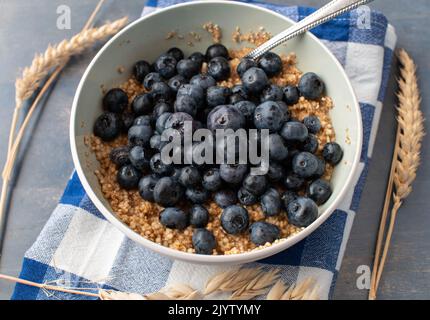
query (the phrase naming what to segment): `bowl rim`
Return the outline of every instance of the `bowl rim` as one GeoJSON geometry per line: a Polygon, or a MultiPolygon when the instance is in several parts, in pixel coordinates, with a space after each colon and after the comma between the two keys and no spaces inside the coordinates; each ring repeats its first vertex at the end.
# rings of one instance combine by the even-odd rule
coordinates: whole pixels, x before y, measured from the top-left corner
{"type": "Polygon", "coordinates": [[[86,69],[80,81],[74,97],[70,120],[70,144],[72,156],[76,171],[85,191],[98,210],[102,213],[105,218],[123,233],[127,237],[148,249],[171,258],[194,263],[207,264],[236,264],[264,259],[287,249],[307,237],[313,232],[331,216],[352,186],[353,179],[357,171],[361,156],[363,135],[361,111],[355,92],[343,67],[330,50],[315,36],[308,31],[306,35],[318,44],[331,58],[336,67],[340,70],[352,95],[354,109],[358,121],[356,149],[350,172],[338,195],[331,204],[312,224],[296,234],[268,247],[243,253],[228,255],[203,255],[181,251],[158,244],[142,236],[131,229],[124,223],[100,201],[87,180],[78,155],[75,132],[76,112],[82,89],[91,69],[102,54],[114,41],[136,25],[155,15],[181,7],[208,4],[217,4],[250,7],[276,16],[294,24],[295,22],[289,18],[271,10],[253,4],[218,0],[203,0],[181,3],[153,11],[131,23],[115,35],[100,49],[86,69]]]}

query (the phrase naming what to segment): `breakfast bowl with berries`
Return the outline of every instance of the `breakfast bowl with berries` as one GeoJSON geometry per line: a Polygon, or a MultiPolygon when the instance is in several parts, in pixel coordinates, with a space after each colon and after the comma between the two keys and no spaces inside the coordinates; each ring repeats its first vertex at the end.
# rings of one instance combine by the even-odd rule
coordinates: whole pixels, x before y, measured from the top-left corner
{"type": "Polygon", "coordinates": [[[351,192],[361,153],[362,129],[360,109],[349,81],[340,63],[317,38],[310,34],[292,40],[255,60],[245,57],[251,50],[294,23],[290,19],[268,10],[244,3],[217,1],[201,1],[176,5],[150,14],[129,25],[102,48],[91,63],[80,82],[73,105],[70,130],[72,154],[78,175],[89,197],[100,212],[125,235],[146,248],[169,257],[195,263],[216,264],[234,264],[256,261],[287,249],[310,234],[324,222],[340,204],[345,195],[351,192]]]}

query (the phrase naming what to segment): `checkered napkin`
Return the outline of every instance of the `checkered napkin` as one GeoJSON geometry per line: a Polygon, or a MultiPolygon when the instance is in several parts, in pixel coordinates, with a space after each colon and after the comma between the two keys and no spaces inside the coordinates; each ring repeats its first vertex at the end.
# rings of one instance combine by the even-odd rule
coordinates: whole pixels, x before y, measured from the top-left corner
{"type": "MultiPolygon", "coordinates": [[[[156,291],[172,281],[186,283],[200,290],[210,276],[229,267],[198,266],[178,261],[173,261],[148,250],[131,241],[104,219],[87,196],[76,174],[73,174],[61,200],[37,240],[25,255],[21,277],[35,282],[61,284],[79,288],[109,288],[128,292],[147,293],[156,291]]],[[[258,262],[268,267],[279,267],[282,271],[282,279],[290,284],[310,276],[316,279],[321,288],[322,299],[331,296],[364,184],[375,139],[396,39],[395,32],[381,13],[370,12],[370,28],[362,21],[360,12],[352,11],[311,31],[326,44],[343,65],[351,81],[359,100],[363,118],[364,134],[363,148],[359,169],[354,181],[355,186],[332,216],[311,235],[290,249],[258,262]]],[[[11,299],[89,299],[81,296],[64,294],[48,295],[42,290],[18,284],[11,299]]],[[[297,21],[312,13],[315,9],[300,7],[290,7],[261,3],[256,4],[273,10],[297,21]]],[[[149,0],[142,14],[179,2],[175,0],[149,0]]]]}

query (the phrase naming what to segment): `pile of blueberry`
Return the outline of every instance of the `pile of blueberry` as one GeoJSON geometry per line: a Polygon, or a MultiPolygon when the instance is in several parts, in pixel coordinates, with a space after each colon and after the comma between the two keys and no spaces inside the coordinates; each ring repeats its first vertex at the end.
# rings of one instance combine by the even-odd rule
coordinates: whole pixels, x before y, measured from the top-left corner
{"type": "Polygon", "coordinates": [[[231,74],[228,50],[220,43],[209,47],[205,54],[197,52],[186,58],[180,49],[173,47],[151,64],[145,61],[138,61],[134,68],[134,78],[146,88],[147,92],[137,96],[129,103],[127,95],[123,90],[116,88],[107,92],[103,100],[104,113],[94,123],[94,134],[105,141],[112,141],[123,133],[128,135],[128,145],[114,148],[109,159],[118,166],[117,182],[124,189],[137,189],[143,199],[160,204],[164,208],[159,217],[161,224],[168,228],[183,229],[190,225],[195,228],[192,240],[196,253],[211,255],[217,244],[213,233],[205,228],[209,221],[209,212],[203,205],[211,199],[224,210],[220,218],[223,230],[229,234],[238,234],[249,231],[251,241],[256,245],[262,245],[280,238],[280,230],[276,225],[261,221],[250,224],[248,212],[244,206],[260,203],[266,217],[277,216],[285,209],[290,224],[305,228],[317,218],[319,206],[327,201],[332,192],[330,183],[320,178],[324,175],[326,162],[336,166],[344,155],[341,147],[334,141],[323,146],[322,157],[317,156],[318,142],[316,135],[322,129],[318,117],[311,115],[300,122],[291,117],[288,106],[296,104],[301,96],[310,100],[319,99],[324,93],[324,83],[315,73],[305,73],[297,86],[280,87],[270,82],[270,78],[282,73],[282,61],[278,55],[271,52],[264,55],[258,62],[243,58],[237,68],[242,84],[230,88],[217,85],[219,81],[227,80],[231,74]],[[182,131],[186,121],[192,121],[193,128],[222,129],[269,129],[270,164],[268,173],[262,176],[249,174],[249,166],[244,164],[198,165],[168,165],[162,162],[160,152],[165,143],[160,139],[163,131],[171,128],[182,131]],[[207,62],[207,74],[201,74],[203,62],[207,62]]]}

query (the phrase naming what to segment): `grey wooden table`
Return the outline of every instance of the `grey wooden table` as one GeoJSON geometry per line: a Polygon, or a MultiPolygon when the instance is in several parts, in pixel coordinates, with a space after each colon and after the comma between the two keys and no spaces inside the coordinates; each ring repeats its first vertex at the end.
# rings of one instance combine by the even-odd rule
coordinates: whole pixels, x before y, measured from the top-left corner
{"type": "MultiPolygon", "coordinates": [[[[26,141],[27,151],[21,158],[21,169],[16,181],[15,190],[11,202],[3,255],[0,260],[0,272],[12,275],[18,275],[24,253],[35,240],[62,193],[73,167],[69,149],[68,128],[71,102],[79,80],[95,51],[73,59],[61,76],[33,127],[31,141],[26,141]]],[[[17,0],[0,0],[0,163],[4,163],[7,144],[7,138],[14,102],[14,81],[21,68],[29,64],[35,52],[43,52],[48,43],[55,43],[78,32],[96,4],[98,0],[41,0],[37,1],[17,0]],[[56,27],[57,7],[64,4],[71,8],[71,30],[60,30],[56,27]]],[[[380,287],[379,299],[430,299],[430,219],[428,191],[430,187],[430,157],[427,137],[423,149],[423,162],[414,185],[414,191],[401,210],[393,239],[391,252],[380,287]]],[[[395,132],[394,93],[395,82],[392,75],[381,118],[381,122],[366,186],[351,234],[335,292],[335,299],[366,299],[367,290],[359,290],[356,285],[358,265],[371,265],[380,210],[382,206],[395,132]]],[[[423,90],[430,81],[430,65],[428,57],[430,50],[430,35],[427,21],[430,14],[430,2],[426,0],[415,0],[413,4],[400,0],[377,0],[371,6],[382,11],[396,28],[399,39],[398,45],[407,49],[418,63],[420,80],[423,90]]],[[[108,0],[98,16],[98,22],[127,15],[133,20],[140,15],[144,0],[108,0]]],[[[275,2],[296,5],[321,6],[327,0],[271,0],[275,2]]],[[[0,299],[8,299],[14,286],[0,281],[0,299]]],[[[426,118],[430,118],[430,95],[424,90],[422,103],[426,118]]]]}

